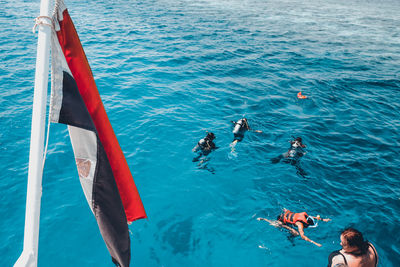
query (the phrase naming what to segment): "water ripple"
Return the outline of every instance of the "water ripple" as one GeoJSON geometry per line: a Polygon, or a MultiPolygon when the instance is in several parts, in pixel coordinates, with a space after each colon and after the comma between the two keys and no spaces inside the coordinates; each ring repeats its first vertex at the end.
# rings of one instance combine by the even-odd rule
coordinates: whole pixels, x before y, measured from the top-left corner
{"type": "MultiPolygon", "coordinates": [[[[378,249],[382,266],[400,266],[399,238],[390,234],[399,231],[400,204],[399,140],[400,80],[399,64],[400,8],[398,1],[297,1],[179,0],[117,1],[92,3],[91,9],[84,1],[68,1],[67,5],[81,39],[109,117],[131,169],[149,218],[131,225],[133,263],[139,266],[251,266],[255,265],[284,266],[302,261],[304,265],[325,265],[330,251],[339,248],[338,231],[349,224],[359,228],[378,249]],[[259,216],[274,218],[283,208],[331,217],[332,221],[306,233],[324,245],[320,250],[254,219],[259,216]],[[307,153],[297,166],[283,163],[272,164],[271,159],[287,151],[292,136],[301,136],[307,145],[307,153]],[[191,150],[207,131],[214,131],[218,149],[202,160],[193,162],[195,156],[191,150]],[[248,132],[233,154],[229,145],[233,139],[231,121],[247,116],[251,127],[264,133],[248,132]],[[309,97],[304,101],[295,98],[299,90],[309,97]]],[[[23,221],[32,106],[36,37],[30,31],[39,9],[39,3],[1,0],[0,23],[3,29],[0,40],[0,94],[2,183],[0,236],[5,244],[0,247],[2,265],[11,266],[22,248],[23,221]]],[[[53,125],[51,131],[43,187],[40,251],[40,264],[47,265],[56,260],[59,266],[88,265],[110,265],[108,255],[80,188],[67,132],[64,125],[53,125]]]]}

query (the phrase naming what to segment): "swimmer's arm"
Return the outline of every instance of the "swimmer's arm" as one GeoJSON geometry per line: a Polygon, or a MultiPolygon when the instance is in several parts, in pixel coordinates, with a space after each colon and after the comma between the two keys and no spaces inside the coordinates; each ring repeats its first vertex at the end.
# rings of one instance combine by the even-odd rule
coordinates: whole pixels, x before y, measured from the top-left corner
{"type": "Polygon", "coordinates": [[[297,236],[299,235],[299,232],[296,230],[286,225],[281,223],[281,227],[285,228],[285,229],[289,230],[292,235],[297,236]]]}
{"type": "Polygon", "coordinates": [[[256,219],[259,221],[263,220],[269,222],[270,224],[274,224],[272,223],[276,222],[265,218],[260,217],[256,219]]]}
{"type": "Polygon", "coordinates": [[[250,127],[249,125],[247,128],[248,131],[259,133],[263,133],[262,132],[261,130],[255,130],[251,128],[250,127]]]}
{"type": "Polygon", "coordinates": [[[280,221],[276,220],[271,220],[264,218],[258,218],[256,219],[260,221],[262,220],[267,221],[271,225],[277,227],[281,227],[286,229],[290,231],[291,233],[292,234],[296,236],[300,234],[294,229],[284,224],[280,221]]]}
{"type": "Polygon", "coordinates": [[[323,246],[322,245],[310,239],[306,236],[305,236],[304,232],[304,228],[302,223],[300,222],[296,222],[296,226],[298,227],[299,233],[302,239],[309,242],[314,244],[318,246],[319,247],[323,246]]]}
{"type": "Polygon", "coordinates": [[[284,225],[279,221],[275,220],[271,220],[264,218],[259,217],[259,218],[256,219],[260,221],[262,220],[266,221],[271,225],[277,227],[281,227],[284,225]]]}
{"type": "Polygon", "coordinates": [[[314,219],[319,220],[326,222],[331,221],[331,219],[329,218],[321,218],[320,215],[316,215],[318,216],[312,216],[314,219]]]}
{"type": "Polygon", "coordinates": [[[196,145],[192,150],[192,152],[194,152],[198,151],[199,147],[199,145],[196,145]]]}

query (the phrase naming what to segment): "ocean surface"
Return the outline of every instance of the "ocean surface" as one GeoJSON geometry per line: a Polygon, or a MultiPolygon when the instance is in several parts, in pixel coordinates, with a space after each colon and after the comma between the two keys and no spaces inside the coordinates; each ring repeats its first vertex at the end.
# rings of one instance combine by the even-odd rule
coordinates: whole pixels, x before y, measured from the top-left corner
{"type": "MultiPolygon", "coordinates": [[[[80,36],[107,112],[132,172],[149,219],[136,221],[131,224],[132,266],[326,266],[329,253],[340,248],[339,233],[345,227],[352,226],[360,230],[377,248],[381,267],[400,266],[400,137],[400,2],[393,0],[372,1],[344,0],[206,0],[88,1],[67,0],[66,4],[80,36]],[[308,237],[322,244],[321,248],[255,219],[259,217],[274,219],[284,209],[332,218],[330,222],[320,222],[318,227],[305,230],[308,237]],[[292,137],[302,136],[307,152],[295,166],[282,162],[273,165],[271,159],[287,151],[292,137]],[[207,131],[215,132],[218,149],[196,162],[192,149],[207,131]],[[251,127],[263,133],[248,132],[232,153],[230,145],[233,138],[231,121],[244,117],[248,118],[251,127]],[[295,96],[300,91],[309,98],[299,99],[295,96]]],[[[0,0],[0,265],[12,266],[22,252],[37,35],[32,33],[33,19],[39,15],[39,1],[0,0]]],[[[106,248],[80,186],[66,125],[52,125],[43,180],[38,266],[113,266],[106,248]]]]}

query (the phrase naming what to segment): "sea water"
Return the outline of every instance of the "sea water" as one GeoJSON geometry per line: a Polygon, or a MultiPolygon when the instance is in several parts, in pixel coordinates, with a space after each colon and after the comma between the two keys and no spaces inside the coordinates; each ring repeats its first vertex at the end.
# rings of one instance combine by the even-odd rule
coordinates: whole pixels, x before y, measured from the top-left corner
{"type": "MultiPolygon", "coordinates": [[[[326,266],[329,252],[340,248],[339,232],[350,225],[360,230],[377,248],[381,266],[400,266],[400,172],[399,168],[400,86],[400,1],[314,0],[211,0],[85,1],[67,0],[66,4],[80,36],[111,123],[130,167],[149,218],[131,224],[132,266],[326,266]],[[276,218],[283,208],[333,219],[305,232],[308,237],[322,244],[321,248],[257,220],[257,217],[276,218]],[[287,151],[291,138],[301,136],[308,150],[297,167],[283,162],[272,164],[271,159],[287,151]],[[191,150],[207,131],[215,132],[218,149],[199,161],[192,161],[196,156],[191,150]],[[237,120],[247,116],[250,127],[263,133],[248,132],[232,153],[230,147],[233,137],[231,120],[237,120]],[[299,99],[295,96],[300,91],[309,98],[299,99]]],[[[0,199],[0,266],[12,266],[22,252],[37,35],[32,34],[33,19],[39,15],[39,1],[0,0],[0,158],[1,162],[0,199]]],[[[112,266],[109,255],[80,186],[66,125],[51,125],[49,147],[44,171],[39,244],[39,266],[112,266]]]]}

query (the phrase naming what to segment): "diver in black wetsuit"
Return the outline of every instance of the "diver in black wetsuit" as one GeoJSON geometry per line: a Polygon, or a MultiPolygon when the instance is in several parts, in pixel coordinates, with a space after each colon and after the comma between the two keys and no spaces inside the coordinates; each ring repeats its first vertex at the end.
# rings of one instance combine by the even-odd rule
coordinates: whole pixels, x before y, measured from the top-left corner
{"type": "Polygon", "coordinates": [[[194,162],[198,162],[197,166],[198,166],[199,169],[203,169],[207,170],[213,174],[215,174],[215,172],[214,168],[208,166],[209,157],[207,159],[207,155],[217,148],[214,142],[212,141],[215,139],[215,135],[211,132],[207,132],[207,136],[201,139],[200,139],[196,146],[191,150],[199,154],[195,157],[194,157],[192,161],[194,162]]]}
{"type": "Polygon", "coordinates": [[[258,130],[252,130],[250,127],[246,118],[242,118],[236,122],[235,121],[231,121],[234,125],[233,131],[234,137],[232,144],[231,142],[232,151],[233,153],[236,143],[242,141],[242,140],[246,131],[252,131],[260,133],[262,133],[262,131],[258,130]]]}
{"type": "Polygon", "coordinates": [[[297,137],[296,139],[290,141],[291,146],[290,147],[288,151],[282,154],[275,158],[271,159],[272,163],[276,163],[280,162],[281,159],[287,159],[287,161],[297,161],[306,153],[304,150],[306,147],[307,146],[302,143],[302,139],[301,137],[297,137]]]}
{"type": "Polygon", "coordinates": [[[299,164],[301,157],[305,155],[306,153],[305,151],[306,145],[302,143],[302,137],[298,137],[293,140],[290,141],[291,146],[290,147],[287,152],[286,152],[282,154],[277,157],[271,159],[271,162],[275,164],[280,162],[283,158],[283,162],[288,163],[296,167],[297,171],[297,173],[303,177],[306,175],[305,171],[301,168],[299,164]]]}
{"type": "Polygon", "coordinates": [[[214,142],[212,141],[215,139],[215,135],[211,132],[208,132],[206,137],[203,138],[199,140],[198,144],[192,149],[193,152],[197,152],[197,151],[201,150],[201,154],[206,155],[208,155],[212,150],[216,149],[216,146],[214,142]]]}
{"type": "Polygon", "coordinates": [[[233,135],[234,133],[234,138],[233,143],[240,142],[244,137],[244,133],[250,129],[248,122],[246,118],[242,118],[236,122],[234,121],[230,121],[234,124],[233,135]]]}

